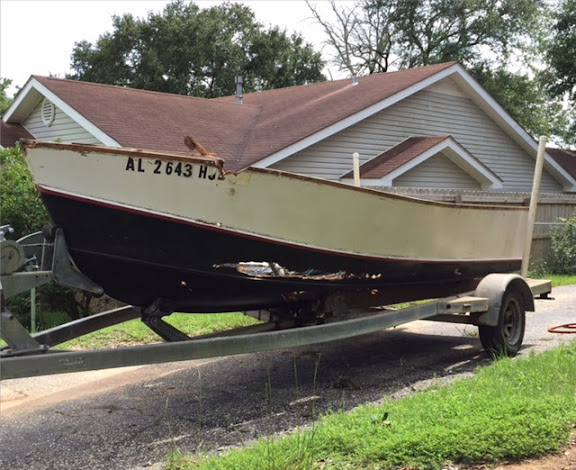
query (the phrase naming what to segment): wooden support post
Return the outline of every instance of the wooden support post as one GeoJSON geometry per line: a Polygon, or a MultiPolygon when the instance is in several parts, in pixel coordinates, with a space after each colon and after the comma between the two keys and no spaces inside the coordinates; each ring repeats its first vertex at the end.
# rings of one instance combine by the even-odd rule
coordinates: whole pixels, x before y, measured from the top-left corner
{"type": "Polygon", "coordinates": [[[527,277],[530,259],[532,240],[537,208],[541,177],[547,140],[548,140],[546,136],[541,136],[539,140],[539,145],[537,155],[530,203],[528,224],[526,234],[521,270],[521,274],[523,277],[527,277]]]}
{"type": "Polygon", "coordinates": [[[360,173],[359,166],[360,168],[359,159],[359,153],[355,152],[353,155],[353,170],[354,182],[354,186],[359,187],[360,187],[360,173]]]}

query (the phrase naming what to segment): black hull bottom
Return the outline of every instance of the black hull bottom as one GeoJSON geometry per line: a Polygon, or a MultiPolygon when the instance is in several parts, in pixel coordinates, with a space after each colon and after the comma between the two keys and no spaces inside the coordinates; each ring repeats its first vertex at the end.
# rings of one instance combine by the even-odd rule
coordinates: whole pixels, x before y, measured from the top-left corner
{"type": "Polygon", "coordinates": [[[176,312],[219,312],[275,308],[285,306],[295,299],[313,299],[339,292],[377,289],[380,296],[385,295],[388,303],[449,295],[474,289],[478,279],[490,273],[518,271],[521,261],[425,262],[369,258],[315,250],[290,244],[240,235],[219,229],[191,224],[133,211],[124,211],[80,200],[43,194],[43,198],[55,224],[64,228],[68,249],[77,266],[85,275],[104,288],[106,294],[122,302],[139,307],[147,307],[160,298],[176,312]],[[275,262],[290,271],[302,274],[292,277],[255,277],[240,273],[233,269],[214,266],[253,261],[275,262]]]}

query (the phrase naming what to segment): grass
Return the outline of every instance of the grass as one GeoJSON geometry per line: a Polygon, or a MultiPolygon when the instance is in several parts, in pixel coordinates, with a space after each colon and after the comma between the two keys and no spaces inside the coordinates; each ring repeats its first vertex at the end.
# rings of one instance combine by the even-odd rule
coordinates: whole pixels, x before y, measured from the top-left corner
{"type": "Polygon", "coordinates": [[[564,285],[569,285],[576,284],[576,275],[554,275],[544,274],[546,275],[538,276],[538,278],[550,280],[552,283],[552,287],[556,287],[564,285]]]}
{"type": "MultiPolygon", "coordinates": [[[[112,326],[64,343],[57,348],[64,349],[98,349],[139,344],[148,344],[160,342],[160,338],[138,319],[134,319],[124,323],[112,326]]],[[[258,323],[257,319],[238,313],[224,313],[220,314],[173,314],[163,318],[166,322],[187,334],[194,336],[213,333],[217,331],[252,325],[258,323]]]]}
{"type": "Polygon", "coordinates": [[[399,400],[384,399],[383,404],[362,406],[349,413],[336,412],[324,417],[309,430],[299,429],[288,437],[272,441],[268,437],[253,446],[218,457],[173,455],[168,468],[172,470],[255,469],[394,469],[399,468],[438,469],[450,462],[461,464],[512,460],[559,451],[569,440],[576,418],[576,342],[526,359],[501,359],[489,367],[480,368],[473,378],[460,380],[446,387],[435,386],[430,389],[399,400]]]}

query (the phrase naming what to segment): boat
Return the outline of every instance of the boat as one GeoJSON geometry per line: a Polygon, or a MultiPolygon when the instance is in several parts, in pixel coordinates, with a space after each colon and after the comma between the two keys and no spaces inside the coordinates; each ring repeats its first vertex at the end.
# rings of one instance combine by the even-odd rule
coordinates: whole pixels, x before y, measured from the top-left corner
{"type": "Polygon", "coordinates": [[[247,167],[236,172],[227,171],[225,160],[198,151],[191,155],[89,145],[26,140],[22,142],[33,178],[55,226],[63,228],[70,257],[77,268],[115,300],[146,309],[155,306],[164,312],[212,313],[263,309],[289,313],[326,311],[362,298],[365,305],[380,305],[470,291],[488,273],[513,273],[520,269],[528,211],[523,207],[476,205],[431,201],[270,169],[247,167]]]}

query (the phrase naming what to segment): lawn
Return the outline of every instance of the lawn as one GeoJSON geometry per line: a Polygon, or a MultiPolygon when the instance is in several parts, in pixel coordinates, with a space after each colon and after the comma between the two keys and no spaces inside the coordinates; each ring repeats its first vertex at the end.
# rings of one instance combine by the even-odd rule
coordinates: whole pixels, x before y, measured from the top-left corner
{"type": "Polygon", "coordinates": [[[265,438],[253,446],[231,452],[222,456],[185,455],[175,452],[169,457],[169,470],[294,469],[364,469],[368,470],[407,469],[440,469],[448,464],[493,463],[500,460],[511,460],[557,452],[570,441],[576,419],[576,342],[524,359],[500,359],[491,366],[478,369],[474,377],[457,381],[446,387],[436,386],[399,400],[384,399],[382,404],[361,406],[349,413],[337,412],[317,419],[311,427],[294,431],[287,437],[279,439],[265,438]]]}

